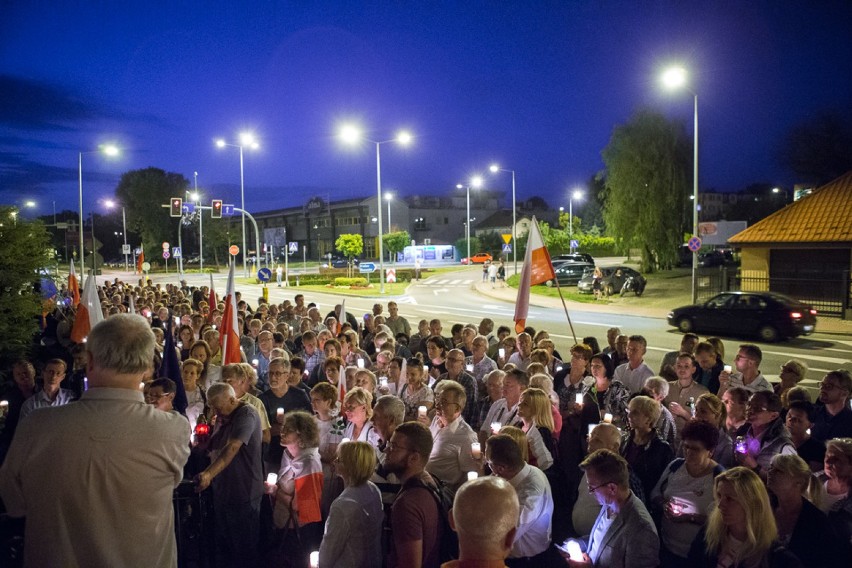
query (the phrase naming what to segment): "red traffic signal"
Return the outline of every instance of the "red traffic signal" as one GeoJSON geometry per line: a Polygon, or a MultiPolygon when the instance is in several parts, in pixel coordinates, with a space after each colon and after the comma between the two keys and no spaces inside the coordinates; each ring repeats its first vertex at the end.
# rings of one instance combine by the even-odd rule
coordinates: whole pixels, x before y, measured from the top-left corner
{"type": "Polygon", "coordinates": [[[222,207],[223,201],[214,199],[212,201],[211,218],[222,218],[222,207]]]}
{"type": "Polygon", "coordinates": [[[170,217],[181,217],[183,213],[182,209],[183,207],[183,202],[182,198],[173,197],[170,201],[170,217]]]}

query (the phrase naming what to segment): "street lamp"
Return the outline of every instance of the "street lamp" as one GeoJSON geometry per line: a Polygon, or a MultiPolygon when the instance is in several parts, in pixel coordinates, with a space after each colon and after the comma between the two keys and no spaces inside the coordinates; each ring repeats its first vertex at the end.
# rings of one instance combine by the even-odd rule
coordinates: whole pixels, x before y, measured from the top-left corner
{"type": "MultiPolygon", "coordinates": [[[[124,240],[123,253],[125,260],[125,271],[129,272],[128,250],[126,222],[126,217],[125,206],[122,204],[121,208],[122,212],[123,240],[124,240]]],[[[104,203],[107,208],[112,208],[117,205],[115,201],[111,200],[106,200],[104,203]]]]}
{"type": "MultiPolygon", "coordinates": [[[[203,211],[198,208],[199,228],[199,269],[202,274],[203,272],[203,211]]],[[[201,197],[198,191],[198,186],[197,182],[198,176],[198,172],[194,171],[194,193],[190,196],[196,205],[200,206],[201,202],[201,197]]]]}
{"type": "Polygon", "coordinates": [[[516,230],[516,198],[515,175],[515,170],[503,169],[497,164],[492,164],[489,169],[492,173],[505,172],[510,172],[512,176],[512,246],[514,269],[514,273],[517,273],[517,253],[516,230]]]}
{"type": "MultiPolygon", "coordinates": [[[[583,193],[580,189],[575,189],[571,194],[569,198],[569,238],[573,240],[573,200],[577,199],[578,200],[583,197],[583,193]]],[[[573,246],[568,248],[573,252],[573,246]]]]}
{"type": "Polygon", "coordinates": [[[383,229],[382,208],[381,171],[380,148],[381,144],[385,144],[391,142],[396,142],[404,146],[410,144],[412,140],[411,134],[406,131],[400,131],[395,138],[389,140],[379,141],[375,141],[364,137],[360,129],[353,125],[344,125],[340,130],[339,135],[340,139],[347,144],[354,145],[361,141],[365,141],[375,144],[376,150],[377,205],[378,233],[378,255],[380,266],[380,294],[385,294],[385,279],[383,259],[383,241],[382,237],[383,229]]]}
{"type": "MultiPolygon", "coordinates": [[[[239,148],[240,164],[241,207],[242,229],[242,253],[244,268],[244,277],[248,277],[246,241],[246,227],[245,204],[244,181],[244,148],[249,148],[255,150],[259,148],[259,144],[255,139],[253,134],[246,132],[240,133],[240,140],[238,144],[229,143],[222,139],[215,140],[218,148],[231,147],[239,148]]],[[[258,256],[260,251],[255,251],[258,256]]]]}
{"type": "MultiPolygon", "coordinates": [[[[79,200],[79,246],[80,256],[79,261],[83,267],[84,249],[83,244],[84,240],[83,229],[83,194],[82,171],[82,158],[84,154],[102,153],[109,157],[113,157],[119,155],[119,149],[113,145],[109,144],[99,146],[98,150],[79,152],[78,161],[79,200]]],[[[94,261],[94,249],[93,251],[93,263],[94,261]]],[[[93,242],[93,250],[94,248],[94,240],[93,242]]]]}
{"type": "MultiPolygon", "coordinates": [[[[661,78],[665,88],[672,89],[684,88],[694,96],[694,144],[693,181],[693,194],[692,198],[693,212],[693,237],[698,237],[698,209],[699,205],[698,200],[698,94],[687,87],[687,73],[685,69],[681,67],[671,67],[664,72],[661,78]]],[[[697,303],[697,281],[698,259],[698,251],[693,251],[692,274],[692,304],[697,303]]]]}
{"type": "Polygon", "coordinates": [[[786,202],[788,198],[788,192],[778,187],[774,187],[773,189],[772,187],[772,193],[777,195],[778,194],[783,194],[784,203],[786,204],[786,202]]]}
{"type": "Polygon", "coordinates": [[[457,184],[458,189],[466,188],[466,204],[467,202],[466,213],[465,230],[467,250],[467,262],[470,263],[471,254],[470,245],[470,192],[471,186],[475,188],[480,188],[483,184],[483,180],[481,176],[475,176],[471,178],[469,185],[457,184]]]}

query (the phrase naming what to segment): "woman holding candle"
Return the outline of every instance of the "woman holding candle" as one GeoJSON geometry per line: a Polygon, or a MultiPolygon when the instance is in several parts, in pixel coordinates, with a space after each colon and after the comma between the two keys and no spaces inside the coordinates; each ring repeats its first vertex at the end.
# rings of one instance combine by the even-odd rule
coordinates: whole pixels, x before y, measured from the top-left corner
{"type": "Polygon", "coordinates": [[[744,438],[744,448],[735,447],[734,458],[736,463],[752,469],[765,479],[772,458],[777,454],[797,455],[796,449],[780,416],[782,408],[779,396],[770,391],[758,391],[751,395],[747,408],[747,423],[737,431],[737,436],[744,438]]]}
{"type": "Polygon", "coordinates": [[[705,522],[713,503],[714,478],[725,469],[712,459],[712,452],[718,443],[719,431],[714,425],[701,421],[687,422],[682,432],[681,438],[684,457],[676,459],[667,466],[650,496],[652,509],[661,514],[660,535],[662,543],[661,552],[661,565],[665,568],[686,567],[688,554],[692,542],[705,522]]]}
{"type": "Polygon", "coordinates": [[[426,341],[426,348],[428,359],[426,365],[429,369],[428,373],[430,378],[437,380],[440,375],[447,372],[446,363],[446,344],[442,336],[432,335],[426,341]]]}
{"type": "Polygon", "coordinates": [[[319,566],[339,568],[379,568],[382,564],[381,535],[384,518],[380,491],[369,479],[375,470],[376,462],[375,449],[366,443],[354,441],[341,444],[338,448],[337,459],[338,470],[344,481],[345,489],[332,505],[325,528],[325,533],[319,551],[319,566]]]}
{"type": "Polygon", "coordinates": [[[417,357],[412,357],[407,361],[406,370],[406,377],[407,381],[402,386],[399,395],[405,405],[405,421],[416,421],[418,418],[418,408],[421,406],[425,407],[428,413],[434,405],[434,392],[424,383],[425,373],[421,361],[417,357]]]}
{"type": "Polygon", "coordinates": [[[344,437],[351,440],[366,442],[378,449],[379,439],[379,434],[370,420],[372,416],[372,394],[360,387],[355,387],[346,393],[343,403],[344,414],[348,423],[344,432],[344,437]]]}
{"type": "Polygon", "coordinates": [[[346,426],[344,419],[340,414],[340,406],[337,388],[329,383],[318,383],[311,391],[311,403],[319,429],[319,453],[322,464],[324,481],[322,497],[322,506],[323,518],[326,518],[332,502],[343,488],[338,488],[336,472],[334,463],[336,456],[337,447],[344,437],[346,426]]]}
{"type": "Polygon", "coordinates": [[[601,420],[608,414],[612,415],[611,422],[618,427],[624,427],[626,423],[627,406],[630,396],[630,392],[624,384],[617,380],[613,380],[614,370],[612,360],[606,355],[598,354],[591,357],[588,364],[595,382],[589,390],[589,394],[597,404],[601,420]]]}
{"type": "Polygon", "coordinates": [[[623,439],[620,452],[630,465],[641,481],[645,496],[650,495],[668,464],[673,460],[674,453],[670,445],[658,436],[654,427],[659,417],[661,407],[657,401],[649,397],[640,395],[630,400],[627,412],[629,432],[623,439]]]}
{"type": "Polygon", "coordinates": [[[535,388],[529,388],[521,393],[518,409],[518,415],[522,421],[521,428],[527,436],[530,453],[529,463],[544,471],[548,470],[554,462],[554,456],[556,449],[553,434],[553,422],[550,401],[543,390],[535,388]]]}

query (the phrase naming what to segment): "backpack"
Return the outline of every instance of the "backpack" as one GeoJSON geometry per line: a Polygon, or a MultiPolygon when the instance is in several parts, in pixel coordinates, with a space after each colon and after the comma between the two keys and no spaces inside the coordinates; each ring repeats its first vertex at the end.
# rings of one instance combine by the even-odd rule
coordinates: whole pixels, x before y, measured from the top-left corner
{"type": "Polygon", "coordinates": [[[458,535],[449,525],[449,512],[453,504],[453,495],[447,486],[440,480],[431,475],[436,487],[432,487],[424,483],[418,478],[412,478],[410,486],[401,488],[400,494],[408,490],[420,488],[430,492],[438,507],[439,522],[441,527],[441,537],[439,543],[439,560],[441,564],[459,558],[458,535]]]}

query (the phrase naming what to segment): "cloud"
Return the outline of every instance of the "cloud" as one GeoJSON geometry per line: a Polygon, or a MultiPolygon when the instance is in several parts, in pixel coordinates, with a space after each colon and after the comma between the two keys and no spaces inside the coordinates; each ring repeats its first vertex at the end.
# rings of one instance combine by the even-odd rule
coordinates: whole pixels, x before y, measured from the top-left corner
{"type": "MultiPolygon", "coordinates": [[[[36,190],[48,184],[65,183],[76,185],[78,181],[78,167],[54,166],[30,160],[20,153],[3,153],[0,157],[0,187],[15,192],[19,192],[36,190]]],[[[84,181],[115,183],[115,174],[84,171],[84,181]]]]}

